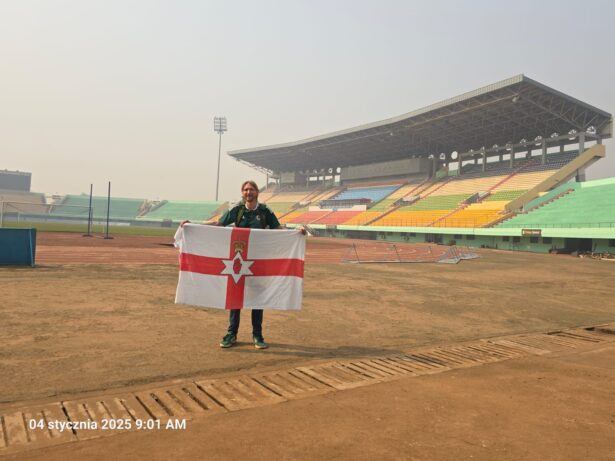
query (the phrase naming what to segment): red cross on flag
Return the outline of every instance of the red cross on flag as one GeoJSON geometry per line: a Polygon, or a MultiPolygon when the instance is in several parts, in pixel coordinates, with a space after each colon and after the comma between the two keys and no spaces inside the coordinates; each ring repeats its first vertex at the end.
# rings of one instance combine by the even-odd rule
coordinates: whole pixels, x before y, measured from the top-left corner
{"type": "Polygon", "coordinates": [[[298,230],[269,230],[186,224],[175,233],[175,245],[180,251],[180,271],[175,303],[227,309],[241,309],[245,308],[295,310],[301,309],[305,250],[305,237],[298,230]]]}

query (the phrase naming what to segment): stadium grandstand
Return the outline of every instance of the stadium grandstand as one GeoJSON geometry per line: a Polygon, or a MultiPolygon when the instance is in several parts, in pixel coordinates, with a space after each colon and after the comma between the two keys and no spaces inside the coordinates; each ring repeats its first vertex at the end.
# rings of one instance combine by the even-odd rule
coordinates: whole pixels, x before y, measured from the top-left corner
{"type": "MultiPolygon", "coordinates": [[[[110,201],[109,210],[109,217],[114,221],[120,221],[124,220],[128,221],[136,219],[143,210],[145,203],[145,199],[118,198],[112,197],[110,201]]],[[[66,195],[58,204],[51,208],[50,215],[58,217],[77,217],[76,213],[80,214],[83,212],[75,210],[87,210],[89,207],[90,199],[89,195],[83,194],[81,195],[66,195]]],[[[106,218],[107,214],[107,205],[108,201],[107,197],[99,196],[92,196],[92,215],[94,220],[102,220],[106,218]]]]}
{"type": "Polygon", "coordinates": [[[605,156],[603,139],[612,137],[612,115],[523,75],[519,75],[397,117],[294,142],[229,152],[231,157],[267,174],[267,186],[260,196],[288,226],[308,225],[320,235],[406,241],[454,242],[477,246],[534,251],[615,251],[615,180],[585,181],[585,169],[605,156]]]}
{"type": "Polygon", "coordinates": [[[30,222],[87,223],[88,219],[96,223],[103,223],[107,217],[107,208],[109,202],[109,219],[111,224],[120,225],[151,226],[171,226],[185,220],[200,222],[218,218],[228,207],[228,202],[169,201],[165,200],[156,202],[140,199],[116,197],[91,196],[84,194],[47,197],[41,193],[0,190],[0,226],[5,222],[30,222]]]}
{"type": "Polygon", "coordinates": [[[158,204],[154,205],[145,213],[137,217],[138,220],[153,221],[163,221],[180,222],[184,220],[188,220],[196,222],[214,219],[222,214],[226,209],[228,205],[226,202],[217,202],[213,201],[209,202],[193,201],[170,201],[164,200],[158,204]]]}
{"type": "Polygon", "coordinates": [[[45,210],[46,201],[43,193],[31,192],[31,173],[27,172],[4,170],[0,170],[0,225],[5,217],[19,213],[31,213],[35,214],[45,210]]]}

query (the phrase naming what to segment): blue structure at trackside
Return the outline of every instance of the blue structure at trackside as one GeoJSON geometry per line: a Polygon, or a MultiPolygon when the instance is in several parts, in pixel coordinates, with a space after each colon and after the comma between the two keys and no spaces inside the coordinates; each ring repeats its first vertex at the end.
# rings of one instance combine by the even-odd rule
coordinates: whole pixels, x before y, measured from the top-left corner
{"type": "Polygon", "coordinates": [[[36,235],[36,229],[14,229],[0,228],[0,265],[28,265],[33,267],[35,263],[36,235]]]}

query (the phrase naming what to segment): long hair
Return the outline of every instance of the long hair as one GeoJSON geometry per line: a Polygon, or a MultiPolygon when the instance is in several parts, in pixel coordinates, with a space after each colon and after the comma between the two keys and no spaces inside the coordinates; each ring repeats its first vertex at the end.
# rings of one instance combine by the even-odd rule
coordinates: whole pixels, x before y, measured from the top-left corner
{"type": "Polygon", "coordinates": [[[244,187],[249,184],[250,185],[256,190],[257,194],[259,193],[259,189],[255,181],[251,180],[246,180],[248,181],[244,181],[241,186],[241,191],[243,192],[244,187]]]}
{"type": "MultiPolygon", "coordinates": [[[[251,180],[246,180],[248,181],[244,181],[241,186],[241,192],[243,192],[244,187],[247,185],[251,185],[256,191],[256,197],[258,201],[259,189],[255,181],[251,180]]],[[[240,203],[245,203],[245,202],[242,195],[242,197],[240,203]]]]}

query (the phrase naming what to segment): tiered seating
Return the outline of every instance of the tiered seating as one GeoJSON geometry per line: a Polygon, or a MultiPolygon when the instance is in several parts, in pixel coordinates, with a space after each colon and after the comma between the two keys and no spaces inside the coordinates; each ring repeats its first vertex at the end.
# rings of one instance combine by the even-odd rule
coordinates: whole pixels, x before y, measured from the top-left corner
{"type": "Polygon", "coordinates": [[[409,194],[413,191],[417,189],[419,186],[426,178],[423,177],[415,179],[412,183],[407,183],[395,190],[389,195],[385,198],[370,208],[370,211],[384,211],[392,205],[398,200],[404,197],[409,194]]]}
{"type": "Polygon", "coordinates": [[[282,190],[278,191],[275,195],[271,196],[268,200],[264,200],[262,196],[258,198],[260,202],[266,203],[269,208],[279,217],[290,212],[298,204],[314,194],[314,189],[300,188],[301,189],[294,188],[296,189],[282,190]]]}
{"type": "Polygon", "coordinates": [[[361,212],[357,215],[344,222],[345,225],[366,225],[366,224],[382,214],[382,211],[373,211],[372,212],[373,208],[369,210],[361,212]]]}
{"type": "Polygon", "coordinates": [[[588,227],[615,226],[615,178],[592,181],[579,184],[573,191],[553,201],[524,214],[520,214],[498,225],[497,227],[588,227]]]}
{"type": "Polygon", "coordinates": [[[544,170],[546,171],[531,172],[527,173],[523,172],[517,174],[513,176],[508,180],[494,189],[494,191],[511,190],[529,190],[553,174],[554,170],[544,170]]]}
{"type": "Polygon", "coordinates": [[[416,202],[410,205],[404,206],[399,209],[399,211],[410,211],[433,210],[451,210],[456,208],[460,203],[469,198],[472,194],[456,194],[454,195],[446,195],[442,196],[438,195],[432,195],[416,202]]]}
{"type": "Polygon", "coordinates": [[[267,202],[267,206],[278,216],[282,215],[291,211],[296,202],[267,202]]]}
{"type": "Polygon", "coordinates": [[[44,194],[28,192],[21,192],[4,190],[0,190],[0,202],[4,202],[4,212],[10,213],[15,212],[27,214],[42,214],[46,213],[45,200],[44,194]]]}
{"type": "Polygon", "coordinates": [[[382,212],[386,210],[394,204],[398,199],[392,198],[385,198],[370,208],[370,211],[373,211],[382,212]]]}
{"type": "Polygon", "coordinates": [[[404,197],[417,190],[422,183],[428,178],[425,177],[421,177],[415,179],[396,190],[390,195],[386,198],[394,201],[404,197]]]}
{"type": "Polygon", "coordinates": [[[374,202],[378,202],[400,187],[400,184],[391,185],[372,187],[359,187],[349,188],[343,191],[339,194],[333,197],[333,200],[338,200],[361,199],[363,198],[372,200],[374,202]]]}
{"type": "Polygon", "coordinates": [[[374,222],[373,225],[386,226],[427,226],[450,213],[464,201],[468,199],[472,194],[457,194],[441,196],[431,195],[410,205],[404,206],[374,222]]]}
{"type": "Polygon", "coordinates": [[[426,177],[421,176],[417,176],[405,184],[395,190],[389,195],[375,204],[367,211],[365,211],[345,222],[346,225],[364,225],[370,222],[385,212],[392,207],[394,203],[418,188],[420,184],[426,180],[426,177]]]}
{"type": "Polygon", "coordinates": [[[333,197],[339,193],[342,188],[340,187],[332,187],[334,188],[327,189],[323,191],[319,194],[311,197],[309,201],[314,204],[318,203],[320,201],[332,198],[333,197]]]}
{"type": "Polygon", "coordinates": [[[292,211],[284,215],[278,215],[278,218],[281,224],[292,223],[294,219],[298,217],[307,212],[307,207],[305,207],[294,211],[292,211]]]}
{"type": "Polygon", "coordinates": [[[4,190],[0,189],[0,201],[8,202],[10,201],[28,203],[37,203],[35,204],[45,203],[45,199],[44,194],[40,193],[28,192],[23,192],[8,190],[4,190]]]}
{"type": "Polygon", "coordinates": [[[361,214],[363,211],[338,211],[328,214],[321,218],[311,223],[315,224],[321,224],[330,225],[345,224],[349,220],[361,214]]]}
{"type": "Polygon", "coordinates": [[[487,177],[492,176],[506,176],[510,174],[515,170],[527,164],[532,159],[516,159],[515,160],[511,169],[509,159],[502,162],[487,162],[484,172],[482,168],[482,164],[472,164],[463,166],[461,178],[487,177]]]}
{"type": "Polygon", "coordinates": [[[482,165],[467,165],[463,168],[464,174],[458,177],[446,178],[429,184],[416,194],[424,197],[411,205],[402,207],[376,220],[372,225],[397,226],[474,227],[484,226],[502,217],[501,213],[507,203],[515,199],[553,174],[554,170],[566,164],[578,155],[575,151],[561,154],[550,154],[545,164],[541,164],[540,157],[515,159],[512,169],[509,161],[491,162],[486,165],[486,171],[482,172],[482,165]],[[492,192],[484,201],[466,206],[461,204],[470,197],[478,192],[492,192]]]}
{"type": "MultiPolygon", "coordinates": [[[[165,201],[158,207],[138,218],[143,220],[156,221],[168,220],[177,221],[189,220],[197,222],[210,220],[224,202],[206,201],[165,201]]],[[[113,203],[111,209],[113,212],[113,203]]]]}
{"type": "Polygon", "coordinates": [[[317,220],[322,218],[327,215],[331,213],[331,211],[308,211],[295,217],[291,220],[285,221],[288,222],[298,224],[308,224],[313,223],[317,220]]]}
{"type": "Polygon", "coordinates": [[[410,195],[419,195],[423,197],[430,195],[437,191],[448,184],[449,178],[444,178],[438,181],[429,181],[414,190],[411,189],[404,197],[410,195]]]}
{"type": "MultiPolygon", "coordinates": [[[[487,225],[501,217],[506,204],[520,196],[528,190],[534,187],[554,173],[555,169],[560,167],[576,157],[576,153],[567,153],[563,154],[553,154],[547,158],[547,162],[543,165],[539,158],[523,159],[517,159],[517,167],[525,165],[523,169],[509,177],[500,184],[502,176],[494,176],[486,178],[479,178],[462,181],[466,183],[480,179],[484,181],[496,180],[497,185],[491,186],[492,193],[481,203],[473,204],[451,214],[433,225],[439,227],[478,227],[487,225]]],[[[481,184],[488,184],[487,181],[481,184]]],[[[501,165],[497,168],[502,169],[501,165]]]]}
{"type": "Polygon", "coordinates": [[[464,177],[452,179],[442,187],[433,192],[433,196],[439,196],[457,194],[473,194],[477,192],[485,192],[489,190],[499,182],[507,177],[503,175],[496,175],[498,176],[479,177],[464,179],[464,177]]]}
{"type": "Polygon", "coordinates": [[[259,193],[259,200],[264,203],[266,203],[271,197],[275,195],[278,189],[276,185],[270,185],[270,186],[266,188],[259,193]]]}
{"type": "Polygon", "coordinates": [[[484,201],[504,201],[508,202],[513,200],[524,194],[528,190],[503,190],[501,191],[495,192],[489,195],[484,201]]]}
{"type": "Polygon", "coordinates": [[[421,227],[428,226],[433,222],[449,213],[452,210],[437,210],[419,211],[407,212],[396,210],[377,220],[371,225],[378,226],[391,226],[414,227],[421,227]]]}
{"type": "Polygon", "coordinates": [[[500,215],[500,213],[508,202],[508,200],[500,201],[486,201],[472,204],[448,216],[434,224],[435,227],[481,227],[497,219],[500,215]]]}
{"type": "Polygon", "coordinates": [[[541,160],[541,155],[534,155],[529,158],[516,158],[511,169],[509,160],[505,160],[501,162],[487,162],[485,172],[482,171],[482,164],[474,164],[464,165],[462,177],[483,176],[509,174],[522,166],[524,172],[540,171],[558,169],[571,161],[579,155],[578,151],[569,151],[562,153],[553,153],[547,154],[544,166],[541,160]]]}
{"type": "MultiPolygon", "coordinates": [[[[67,195],[63,201],[58,205],[52,208],[50,212],[50,216],[67,217],[75,217],[82,218],[88,216],[89,195],[67,195]]],[[[111,198],[110,207],[110,218],[115,219],[133,220],[138,216],[145,201],[144,199],[119,198],[111,198]]],[[[92,196],[93,217],[96,219],[104,219],[107,214],[107,197],[92,196]]]]}
{"type": "Polygon", "coordinates": [[[530,171],[542,171],[546,169],[558,169],[562,167],[580,155],[578,151],[569,151],[563,153],[547,154],[546,161],[545,165],[542,165],[538,156],[537,160],[537,164],[528,169],[530,171]]]}
{"type": "MultiPolygon", "coordinates": [[[[285,202],[296,203],[301,201],[312,192],[310,191],[305,191],[301,192],[281,192],[275,195],[269,199],[266,203],[270,204],[273,203],[283,203],[285,202]]],[[[259,200],[261,199],[259,196],[259,200]]]]}
{"type": "Polygon", "coordinates": [[[556,199],[559,196],[565,193],[569,193],[570,191],[580,187],[580,183],[573,181],[569,181],[569,182],[562,184],[555,188],[547,192],[541,194],[536,198],[525,205],[524,206],[524,210],[531,210],[536,207],[544,204],[548,201],[556,199]]]}

